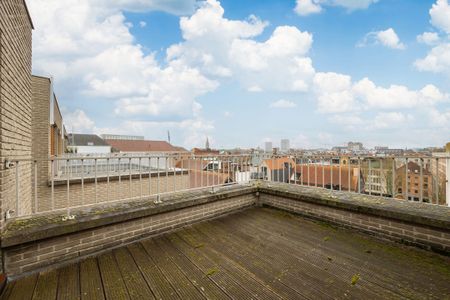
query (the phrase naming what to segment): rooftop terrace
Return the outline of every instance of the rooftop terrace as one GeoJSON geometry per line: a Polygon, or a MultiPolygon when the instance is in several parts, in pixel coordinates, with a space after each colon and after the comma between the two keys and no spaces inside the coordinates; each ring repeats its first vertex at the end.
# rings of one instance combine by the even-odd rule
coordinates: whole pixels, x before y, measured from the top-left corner
{"type": "Polygon", "coordinates": [[[195,224],[180,230],[153,238],[145,239],[82,261],[59,268],[40,272],[19,279],[8,284],[1,299],[150,299],[154,298],[161,299],[317,299],[339,298],[402,299],[444,299],[450,295],[450,258],[433,253],[380,240],[345,229],[339,229],[322,222],[314,222],[284,211],[257,207],[213,220],[195,224]]]}

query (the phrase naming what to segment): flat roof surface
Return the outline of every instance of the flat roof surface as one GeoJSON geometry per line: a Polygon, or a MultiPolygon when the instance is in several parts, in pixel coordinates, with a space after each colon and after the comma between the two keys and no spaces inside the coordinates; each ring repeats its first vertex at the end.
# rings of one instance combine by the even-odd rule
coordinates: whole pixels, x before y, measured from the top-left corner
{"type": "Polygon", "coordinates": [[[422,299],[446,299],[450,294],[450,258],[389,242],[384,242],[349,230],[332,227],[324,223],[314,222],[292,214],[269,208],[253,208],[218,219],[196,224],[178,231],[132,244],[74,264],[21,278],[8,284],[3,295],[2,299],[154,299],[311,299],[346,298],[369,299],[394,299],[399,298],[422,299]]]}

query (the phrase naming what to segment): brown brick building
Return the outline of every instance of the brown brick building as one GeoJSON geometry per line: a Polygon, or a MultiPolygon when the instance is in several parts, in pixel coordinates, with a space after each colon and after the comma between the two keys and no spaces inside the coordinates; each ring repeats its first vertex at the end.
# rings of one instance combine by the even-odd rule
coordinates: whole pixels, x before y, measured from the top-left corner
{"type": "Polygon", "coordinates": [[[396,170],[396,193],[395,198],[401,199],[405,199],[414,201],[418,201],[431,202],[433,195],[433,178],[431,172],[427,168],[423,167],[421,174],[420,165],[414,162],[408,162],[407,167],[408,168],[406,171],[406,165],[402,166],[396,170]]]}

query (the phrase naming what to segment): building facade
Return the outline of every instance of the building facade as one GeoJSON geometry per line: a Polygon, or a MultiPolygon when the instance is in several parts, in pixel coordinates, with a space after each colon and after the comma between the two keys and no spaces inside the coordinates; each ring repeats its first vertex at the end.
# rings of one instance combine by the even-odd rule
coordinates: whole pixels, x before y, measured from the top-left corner
{"type": "Polygon", "coordinates": [[[12,214],[18,209],[26,211],[31,210],[31,165],[28,161],[15,166],[7,162],[13,159],[31,159],[32,153],[32,101],[31,88],[32,82],[31,73],[32,33],[33,25],[24,0],[0,0],[0,129],[1,133],[0,152],[0,197],[1,201],[0,208],[0,229],[3,228],[5,215],[12,214]],[[21,176],[16,188],[14,176],[15,168],[20,172],[21,176]],[[16,208],[16,199],[17,187],[21,198],[16,208]]]}

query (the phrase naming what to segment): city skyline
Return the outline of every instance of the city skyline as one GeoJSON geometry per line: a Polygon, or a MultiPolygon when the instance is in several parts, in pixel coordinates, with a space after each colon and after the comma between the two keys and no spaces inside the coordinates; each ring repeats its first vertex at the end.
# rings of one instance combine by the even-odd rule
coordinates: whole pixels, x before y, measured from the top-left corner
{"type": "Polygon", "coordinates": [[[383,145],[395,148],[442,146],[449,140],[450,124],[449,98],[450,68],[446,54],[449,47],[450,7],[447,0],[411,2],[406,0],[333,1],[294,0],[290,1],[170,1],[100,1],[74,0],[69,3],[43,0],[27,0],[35,28],[33,35],[33,70],[37,75],[52,75],[68,131],[102,134],[144,135],[148,139],[166,139],[168,129],[173,143],[190,148],[203,145],[207,135],[215,148],[254,147],[288,138],[294,148],[330,148],[354,139],[370,147],[383,145]]]}

